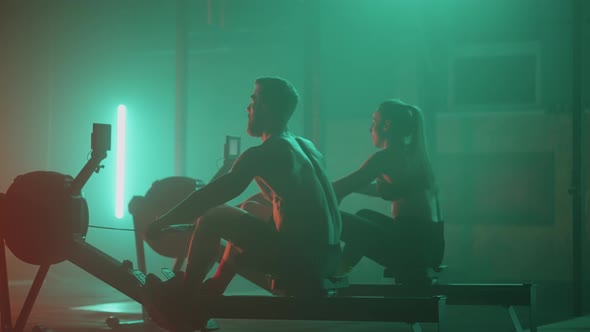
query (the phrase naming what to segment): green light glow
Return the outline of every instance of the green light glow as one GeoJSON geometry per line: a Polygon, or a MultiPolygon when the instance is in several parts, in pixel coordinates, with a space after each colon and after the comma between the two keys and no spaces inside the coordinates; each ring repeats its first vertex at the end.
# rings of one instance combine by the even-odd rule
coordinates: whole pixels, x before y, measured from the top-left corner
{"type": "Polygon", "coordinates": [[[115,212],[116,218],[121,219],[124,213],[124,188],[125,166],[126,131],[126,113],[127,111],[125,105],[118,105],[117,126],[117,136],[116,167],[115,212]]]}

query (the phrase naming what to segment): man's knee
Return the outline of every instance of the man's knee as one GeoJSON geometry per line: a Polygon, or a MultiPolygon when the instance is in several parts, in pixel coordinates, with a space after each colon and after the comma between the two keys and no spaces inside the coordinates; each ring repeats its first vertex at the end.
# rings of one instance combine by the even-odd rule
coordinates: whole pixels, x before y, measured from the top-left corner
{"type": "Polygon", "coordinates": [[[200,232],[217,233],[222,229],[224,225],[223,218],[219,218],[219,216],[214,213],[206,213],[197,219],[196,224],[197,227],[200,232]]]}
{"type": "Polygon", "coordinates": [[[222,237],[229,241],[236,237],[240,238],[242,233],[246,233],[249,231],[247,225],[245,225],[243,220],[248,214],[244,211],[238,209],[234,207],[220,206],[218,208],[211,209],[201,216],[197,221],[197,231],[199,232],[222,237]]]}
{"type": "Polygon", "coordinates": [[[272,207],[269,206],[255,201],[247,201],[241,204],[240,208],[242,209],[262,220],[268,220],[271,218],[272,214],[272,207]]]}
{"type": "Polygon", "coordinates": [[[242,210],[249,211],[252,209],[254,209],[257,207],[258,203],[254,201],[248,201],[250,200],[242,202],[239,206],[242,210]]]}
{"type": "Polygon", "coordinates": [[[196,225],[194,233],[194,235],[192,236],[196,237],[200,236],[207,235],[207,236],[212,235],[213,228],[211,224],[212,224],[208,219],[201,217],[196,221],[195,225],[196,225]]]}
{"type": "Polygon", "coordinates": [[[232,242],[228,241],[227,243],[221,259],[224,263],[225,264],[235,265],[236,263],[236,258],[238,258],[243,252],[243,250],[232,243],[232,242]]]}

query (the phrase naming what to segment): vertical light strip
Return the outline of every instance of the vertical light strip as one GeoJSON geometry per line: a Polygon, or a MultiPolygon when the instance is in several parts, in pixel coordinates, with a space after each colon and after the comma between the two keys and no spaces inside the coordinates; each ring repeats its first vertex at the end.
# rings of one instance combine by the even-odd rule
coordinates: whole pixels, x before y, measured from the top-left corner
{"type": "Polygon", "coordinates": [[[116,157],[116,176],[115,209],[115,214],[116,218],[121,219],[124,213],[124,189],[125,167],[126,132],[126,113],[127,111],[125,105],[118,105],[117,124],[117,139],[116,144],[117,148],[116,157]]]}

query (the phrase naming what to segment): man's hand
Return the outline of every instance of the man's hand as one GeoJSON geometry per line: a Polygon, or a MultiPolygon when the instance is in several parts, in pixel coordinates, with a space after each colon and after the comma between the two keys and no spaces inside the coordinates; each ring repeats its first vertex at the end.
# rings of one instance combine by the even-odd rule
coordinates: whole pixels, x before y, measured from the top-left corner
{"type": "Polygon", "coordinates": [[[163,234],[175,232],[177,233],[192,232],[195,226],[193,223],[189,224],[178,224],[172,225],[163,217],[159,217],[150,223],[146,229],[145,236],[146,240],[158,240],[163,234]]]}
{"type": "Polygon", "coordinates": [[[193,224],[179,224],[177,225],[172,225],[165,228],[161,230],[161,232],[166,233],[182,233],[191,232],[195,229],[195,225],[193,224]]]}
{"type": "Polygon", "coordinates": [[[163,229],[167,227],[168,227],[167,223],[160,217],[151,222],[148,226],[145,233],[145,238],[148,240],[157,240],[163,233],[163,229]]]}

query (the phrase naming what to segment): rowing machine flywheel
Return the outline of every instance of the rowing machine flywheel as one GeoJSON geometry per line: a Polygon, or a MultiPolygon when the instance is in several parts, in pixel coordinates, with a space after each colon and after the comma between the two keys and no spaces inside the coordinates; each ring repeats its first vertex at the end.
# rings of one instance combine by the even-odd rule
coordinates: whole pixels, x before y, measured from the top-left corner
{"type": "Polygon", "coordinates": [[[0,223],[0,227],[7,246],[17,258],[28,263],[38,265],[55,264],[65,260],[74,236],[85,236],[88,229],[88,208],[86,200],[82,197],[71,193],[71,184],[74,179],[70,176],[55,172],[41,171],[35,171],[16,177],[6,193],[4,200],[4,209],[0,223]]]}

